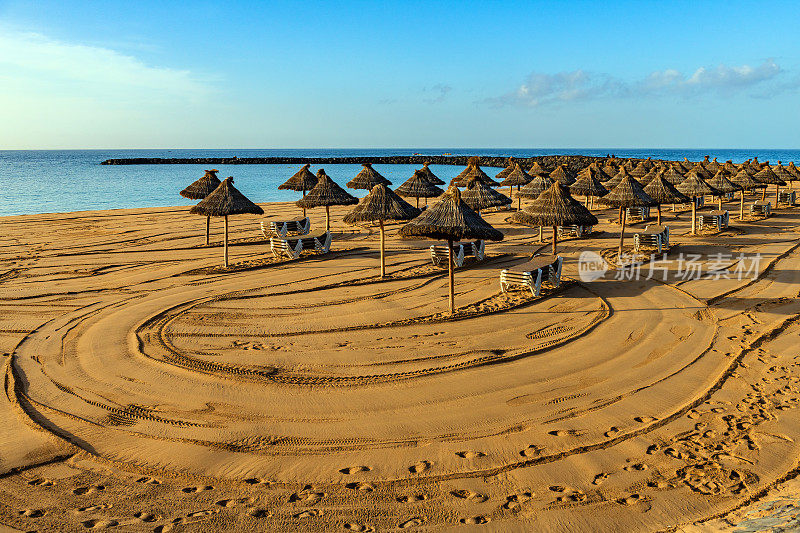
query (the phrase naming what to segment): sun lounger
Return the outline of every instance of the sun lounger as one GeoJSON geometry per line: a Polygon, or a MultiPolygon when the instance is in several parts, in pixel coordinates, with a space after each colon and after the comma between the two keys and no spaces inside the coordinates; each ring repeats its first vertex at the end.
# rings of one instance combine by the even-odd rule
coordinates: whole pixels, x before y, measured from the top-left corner
{"type": "Polygon", "coordinates": [[[779,191],[779,202],[792,206],[796,205],[796,191],[779,191]]]}
{"type": "Polygon", "coordinates": [[[290,234],[295,235],[304,235],[309,233],[311,226],[310,220],[308,217],[278,221],[261,221],[261,230],[265,237],[270,238],[274,236],[283,238],[290,234]]]}
{"type": "Polygon", "coordinates": [[[331,242],[331,233],[323,230],[317,230],[306,235],[300,236],[279,237],[275,236],[270,238],[270,243],[273,254],[277,257],[287,257],[291,259],[298,258],[303,251],[312,250],[322,254],[330,252],[331,242]]]}
{"type": "Polygon", "coordinates": [[[708,213],[698,213],[697,216],[698,229],[703,230],[707,225],[716,226],[718,232],[727,228],[729,224],[729,212],[726,210],[715,210],[708,213]]]}
{"type": "Polygon", "coordinates": [[[570,225],[566,226],[558,226],[558,230],[559,236],[574,236],[578,238],[582,238],[592,232],[594,226],[587,226],[570,225]]]}
{"type": "MultiPolygon", "coordinates": [[[[470,256],[475,257],[477,261],[482,261],[485,257],[485,243],[481,240],[472,242],[456,243],[453,244],[454,259],[455,266],[459,267],[463,266],[464,258],[470,256]]],[[[430,248],[432,264],[439,266],[448,264],[448,251],[446,246],[432,245],[430,248]]]]}
{"type": "Polygon", "coordinates": [[[634,251],[638,253],[641,247],[649,247],[656,248],[660,254],[663,249],[669,247],[669,227],[667,226],[648,225],[644,230],[644,231],[634,234],[634,251]]]}
{"type": "Polygon", "coordinates": [[[521,285],[528,288],[535,297],[539,297],[542,283],[546,282],[554,288],[560,285],[561,272],[563,260],[562,256],[546,255],[535,257],[527,262],[501,271],[500,276],[500,284],[501,290],[504,294],[511,285],[521,285]]]}
{"type": "Polygon", "coordinates": [[[766,217],[770,216],[771,210],[771,202],[767,201],[758,201],[750,206],[750,213],[753,215],[761,215],[766,218],[766,217]]]}
{"type": "Polygon", "coordinates": [[[628,220],[632,221],[639,220],[643,221],[650,218],[650,207],[645,206],[643,207],[630,207],[626,208],[628,220]]]}

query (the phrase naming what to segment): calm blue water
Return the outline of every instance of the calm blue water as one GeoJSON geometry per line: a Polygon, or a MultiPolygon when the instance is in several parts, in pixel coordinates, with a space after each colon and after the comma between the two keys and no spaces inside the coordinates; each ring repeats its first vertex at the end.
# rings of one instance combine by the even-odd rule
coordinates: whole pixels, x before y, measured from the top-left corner
{"type": "MultiPolygon", "coordinates": [[[[457,155],[515,156],[522,157],[557,154],[574,154],[601,156],[612,153],[620,157],[652,157],[657,159],[702,160],[704,155],[737,162],[756,156],[762,161],[793,161],[800,166],[800,150],[737,150],[715,149],[690,150],[601,149],[449,149],[299,149],[295,150],[78,150],[56,151],[0,151],[0,184],[4,193],[0,207],[0,215],[10,215],[103,209],[187,205],[194,203],[181,197],[178,192],[202,175],[206,165],[154,165],[102,166],[99,162],[111,158],[146,157],[167,157],[354,156],[409,155],[415,153],[438,155],[448,152],[457,155]]],[[[299,169],[300,165],[221,165],[219,178],[233,175],[237,188],[254,201],[291,201],[299,198],[299,193],[277,190],[278,186],[299,169]]],[[[397,186],[410,177],[416,165],[375,165],[376,169],[397,186]]],[[[342,186],[359,172],[361,165],[324,165],[326,172],[342,186]]],[[[439,177],[446,181],[458,174],[464,167],[433,165],[432,169],[439,177]]],[[[492,177],[502,169],[486,167],[485,171],[492,177]]],[[[366,191],[351,191],[355,196],[363,196],[366,191]]]]}

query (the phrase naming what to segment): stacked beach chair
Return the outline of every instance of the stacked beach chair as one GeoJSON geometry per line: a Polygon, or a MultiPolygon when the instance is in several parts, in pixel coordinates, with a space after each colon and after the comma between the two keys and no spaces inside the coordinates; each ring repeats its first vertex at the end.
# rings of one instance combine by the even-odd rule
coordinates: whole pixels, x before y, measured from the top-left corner
{"type": "Polygon", "coordinates": [[[522,286],[529,289],[535,298],[540,295],[542,283],[548,283],[553,289],[560,285],[563,257],[554,255],[537,256],[525,263],[500,271],[500,284],[501,290],[504,294],[512,286],[522,286]]]}
{"type": "MultiPolygon", "coordinates": [[[[456,267],[462,267],[464,262],[465,257],[474,257],[478,261],[483,261],[485,257],[485,243],[482,239],[471,242],[461,242],[453,243],[454,261],[456,267]]],[[[430,250],[432,263],[437,266],[446,266],[448,262],[448,253],[447,246],[435,245],[431,245],[430,250]]]]}
{"type": "Polygon", "coordinates": [[[645,227],[644,231],[634,234],[634,251],[638,253],[643,247],[654,248],[660,253],[670,245],[669,240],[669,226],[663,226],[653,225],[645,227]]]}

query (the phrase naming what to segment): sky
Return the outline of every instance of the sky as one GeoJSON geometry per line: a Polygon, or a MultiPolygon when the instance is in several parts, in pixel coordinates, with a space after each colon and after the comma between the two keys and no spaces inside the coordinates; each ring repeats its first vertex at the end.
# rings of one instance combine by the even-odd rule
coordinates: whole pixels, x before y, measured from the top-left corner
{"type": "Polygon", "coordinates": [[[794,2],[678,1],[538,1],[386,2],[365,1],[311,2],[51,1],[0,1],[0,149],[141,148],[378,148],[382,147],[633,148],[800,148],[800,12],[794,2]]]}

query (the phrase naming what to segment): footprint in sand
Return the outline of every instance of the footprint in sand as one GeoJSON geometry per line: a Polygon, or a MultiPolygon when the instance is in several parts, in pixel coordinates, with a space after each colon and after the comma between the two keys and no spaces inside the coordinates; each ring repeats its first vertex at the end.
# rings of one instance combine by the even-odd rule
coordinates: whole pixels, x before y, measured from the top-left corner
{"type": "Polygon", "coordinates": [[[582,430],[552,430],[547,433],[553,436],[571,436],[578,437],[584,435],[586,432],[582,430]]]}
{"type": "Polygon", "coordinates": [[[30,518],[36,518],[44,516],[45,511],[37,509],[24,509],[26,510],[19,511],[19,515],[24,516],[30,518]]]}
{"type": "Polygon", "coordinates": [[[84,528],[91,529],[104,529],[116,526],[119,524],[118,521],[111,519],[92,519],[81,522],[84,528]]]}
{"type": "Polygon", "coordinates": [[[616,427],[611,427],[609,430],[604,433],[605,438],[606,437],[612,437],[618,434],[620,430],[616,427]]]}
{"type": "Polygon", "coordinates": [[[110,504],[102,504],[100,505],[94,505],[78,508],[77,511],[82,512],[91,512],[110,508],[114,505],[110,504]]]}
{"type": "Polygon", "coordinates": [[[486,495],[468,490],[464,489],[460,490],[455,490],[451,491],[452,495],[458,498],[463,499],[477,503],[481,503],[486,501],[489,499],[486,495]]]}
{"type": "Polygon", "coordinates": [[[395,498],[397,502],[403,503],[407,503],[427,500],[429,495],[423,494],[416,494],[414,495],[406,495],[395,498]]]}
{"type": "Polygon", "coordinates": [[[633,418],[635,421],[641,423],[648,423],[653,422],[659,420],[655,417],[649,416],[638,416],[633,418]]]}
{"type": "Polygon", "coordinates": [[[248,478],[243,481],[247,484],[253,485],[262,484],[269,484],[269,481],[264,479],[258,478],[248,478]]]}
{"type": "Polygon", "coordinates": [[[293,515],[294,518],[308,518],[320,516],[322,513],[322,511],[318,509],[310,509],[293,515]]]}
{"type": "Polygon", "coordinates": [[[245,512],[250,516],[256,518],[263,518],[271,516],[268,510],[261,508],[250,508],[245,512]]]}
{"type": "Polygon", "coordinates": [[[411,473],[421,473],[428,470],[433,464],[429,461],[422,461],[408,468],[411,473]]]}
{"type": "Polygon", "coordinates": [[[376,487],[370,483],[358,482],[353,482],[345,485],[345,487],[352,490],[356,490],[364,492],[372,492],[376,487]]]}
{"type": "Polygon", "coordinates": [[[460,523],[464,524],[473,525],[485,524],[489,522],[490,518],[483,516],[479,515],[474,517],[464,518],[460,519],[460,523]]]}
{"type": "Polygon", "coordinates": [[[289,498],[288,502],[301,502],[306,505],[314,505],[320,501],[325,496],[324,492],[315,491],[311,485],[307,485],[300,491],[292,494],[289,498]]]}
{"type": "Polygon", "coordinates": [[[46,479],[41,478],[33,480],[32,480],[27,483],[32,486],[37,486],[48,487],[53,485],[53,481],[46,479]]]}
{"type": "Polygon", "coordinates": [[[191,494],[211,490],[215,487],[211,486],[193,486],[191,487],[186,487],[180,490],[184,493],[189,494],[191,494]]]}
{"type": "Polygon", "coordinates": [[[665,488],[669,486],[669,485],[666,481],[662,480],[652,480],[647,483],[648,487],[655,488],[665,488]]]}
{"type": "Polygon", "coordinates": [[[152,513],[138,512],[132,515],[143,522],[149,523],[154,522],[160,518],[152,513]]]}
{"type": "Polygon", "coordinates": [[[219,512],[219,510],[215,509],[209,509],[207,510],[203,510],[190,513],[186,516],[189,518],[196,518],[208,516],[215,514],[219,512]]]}
{"type": "Polygon", "coordinates": [[[549,491],[561,493],[568,491],[567,487],[558,485],[554,485],[549,487],[549,491]]]}
{"type": "Polygon", "coordinates": [[[478,451],[461,451],[456,453],[457,456],[466,459],[472,459],[480,457],[485,457],[486,455],[485,453],[478,451]]]}
{"type": "Polygon", "coordinates": [[[239,504],[252,503],[256,500],[253,498],[239,498],[237,499],[226,499],[215,502],[215,505],[222,507],[229,508],[234,507],[239,504]]]}
{"type": "Polygon", "coordinates": [[[631,494],[631,495],[617,499],[617,502],[623,505],[633,505],[640,502],[642,498],[639,494],[631,494]]]}
{"type": "Polygon", "coordinates": [[[136,480],[137,484],[138,483],[153,485],[158,485],[162,483],[158,480],[154,478],[150,477],[142,477],[136,480]]]}
{"type": "Polygon", "coordinates": [[[372,469],[368,466],[360,465],[362,466],[355,466],[343,468],[339,470],[340,473],[348,475],[357,473],[362,472],[367,472],[372,469]]]}
{"type": "Polygon", "coordinates": [[[344,525],[344,529],[349,531],[360,532],[372,532],[376,530],[373,527],[365,524],[355,523],[348,523],[344,525]]]}
{"type": "Polygon", "coordinates": [[[78,495],[83,495],[101,492],[105,490],[105,486],[101,485],[94,485],[96,486],[79,487],[73,490],[73,494],[78,495]]]}
{"type": "Polygon", "coordinates": [[[520,455],[524,457],[534,457],[540,455],[545,448],[541,446],[533,445],[533,444],[520,451],[520,455]]]}
{"type": "Polygon", "coordinates": [[[643,471],[648,469],[647,465],[643,463],[638,463],[636,464],[628,465],[623,468],[626,471],[643,471]]]}
{"type": "Polygon", "coordinates": [[[598,473],[598,474],[594,476],[594,478],[592,482],[593,485],[599,485],[603,483],[609,476],[609,474],[607,473],[598,473]]]}
{"type": "Polygon", "coordinates": [[[534,495],[534,493],[529,491],[514,494],[506,497],[506,501],[502,507],[509,510],[518,510],[521,508],[521,504],[526,502],[530,500],[534,495]]]}
{"type": "Polygon", "coordinates": [[[413,517],[399,524],[399,527],[404,529],[407,528],[420,526],[424,523],[424,519],[421,517],[413,517]]]}

